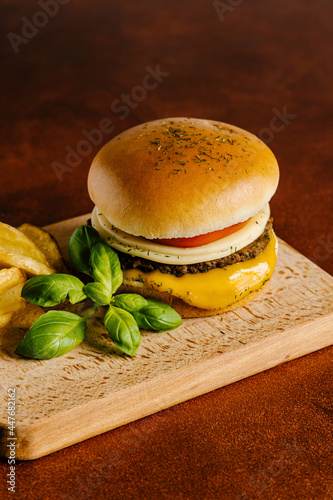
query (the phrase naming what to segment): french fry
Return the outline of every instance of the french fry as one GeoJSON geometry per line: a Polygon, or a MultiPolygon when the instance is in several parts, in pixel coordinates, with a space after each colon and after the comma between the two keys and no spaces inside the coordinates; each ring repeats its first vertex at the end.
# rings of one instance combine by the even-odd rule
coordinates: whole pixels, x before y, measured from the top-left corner
{"type": "Polygon", "coordinates": [[[59,247],[55,239],[46,231],[36,226],[32,225],[28,223],[25,223],[17,228],[20,231],[26,236],[32,240],[35,244],[41,251],[44,255],[48,263],[59,273],[67,272],[67,270],[61,255],[59,247]]]}
{"type": "Polygon", "coordinates": [[[24,272],[17,268],[13,267],[0,270],[0,328],[2,328],[10,322],[14,314],[18,312],[25,304],[25,300],[21,296],[22,287],[26,281],[26,276],[24,272]]]}
{"type": "Polygon", "coordinates": [[[37,247],[33,241],[20,231],[4,223],[0,222],[0,268],[16,267],[23,270],[29,275],[50,274],[55,272],[54,267],[49,264],[41,250],[37,247]]]}
{"type": "Polygon", "coordinates": [[[21,329],[29,330],[33,324],[39,317],[46,312],[39,306],[25,301],[22,307],[14,317],[12,317],[10,323],[6,325],[10,327],[10,329],[14,327],[23,328],[21,329]]]}

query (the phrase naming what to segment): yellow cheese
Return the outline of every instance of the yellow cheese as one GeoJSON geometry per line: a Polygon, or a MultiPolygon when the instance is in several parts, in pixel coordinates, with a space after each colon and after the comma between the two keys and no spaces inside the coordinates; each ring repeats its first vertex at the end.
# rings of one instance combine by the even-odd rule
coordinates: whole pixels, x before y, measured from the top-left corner
{"type": "Polygon", "coordinates": [[[277,255],[277,239],[272,231],[270,241],[265,249],[256,257],[243,262],[229,265],[224,268],[217,268],[204,273],[189,274],[179,277],[162,273],[158,270],[147,273],[136,269],[124,270],[124,284],[166,292],[178,297],[188,304],[200,308],[207,309],[224,308],[242,299],[252,292],[259,290],[264,283],[271,277],[275,266],[277,255]]]}

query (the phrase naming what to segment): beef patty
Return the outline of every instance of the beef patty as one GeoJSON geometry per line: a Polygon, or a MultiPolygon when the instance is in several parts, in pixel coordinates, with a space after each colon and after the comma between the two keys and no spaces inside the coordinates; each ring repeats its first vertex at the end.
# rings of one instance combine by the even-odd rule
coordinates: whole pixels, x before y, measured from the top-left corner
{"type": "Polygon", "coordinates": [[[156,270],[166,274],[170,274],[175,276],[180,277],[188,273],[192,274],[203,273],[215,268],[222,268],[232,264],[248,260],[254,258],[266,248],[270,239],[270,231],[273,225],[273,220],[271,217],[267,223],[263,232],[256,240],[240,250],[226,257],[209,261],[201,262],[196,264],[182,265],[172,265],[160,263],[134,256],[115,250],[118,254],[122,269],[130,269],[137,268],[145,272],[150,272],[156,270]]]}

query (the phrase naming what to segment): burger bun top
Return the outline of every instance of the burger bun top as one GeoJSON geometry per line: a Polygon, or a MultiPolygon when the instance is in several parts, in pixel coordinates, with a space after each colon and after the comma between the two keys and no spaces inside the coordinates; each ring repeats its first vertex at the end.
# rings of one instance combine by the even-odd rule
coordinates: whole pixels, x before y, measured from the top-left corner
{"type": "Polygon", "coordinates": [[[270,200],[277,188],[279,177],[279,168],[275,157],[267,145],[254,135],[235,126],[215,121],[192,118],[177,117],[156,120],[142,124],[122,132],[107,143],[94,158],[88,177],[88,188],[91,199],[114,226],[128,233],[147,238],[176,238],[191,237],[222,229],[246,220],[261,210],[270,200]]]}

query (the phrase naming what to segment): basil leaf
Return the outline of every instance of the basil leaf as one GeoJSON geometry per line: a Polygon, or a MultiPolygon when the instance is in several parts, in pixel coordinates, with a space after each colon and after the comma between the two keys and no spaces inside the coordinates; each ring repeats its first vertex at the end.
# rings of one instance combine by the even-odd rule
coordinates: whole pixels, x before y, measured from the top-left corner
{"type": "Polygon", "coordinates": [[[72,264],[77,270],[82,272],[92,277],[92,270],[90,266],[90,258],[91,250],[95,244],[102,241],[102,240],[98,232],[91,226],[86,225],[82,225],[76,229],[69,239],[68,246],[68,253],[70,260],[72,264]]]}
{"type": "Polygon", "coordinates": [[[68,296],[71,303],[74,304],[86,298],[86,295],[83,290],[84,284],[77,278],[73,276],[65,274],[52,274],[50,275],[41,275],[35,276],[27,281],[23,287],[21,294],[22,297],[29,302],[45,307],[51,307],[65,301],[68,296]]]}
{"type": "Polygon", "coordinates": [[[139,327],[148,330],[160,332],[171,330],[177,328],[182,324],[182,320],[180,316],[173,308],[162,302],[151,299],[147,299],[148,305],[142,308],[138,311],[133,311],[131,312],[139,327]]]}
{"type": "Polygon", "coordinates": [[[141,296],[137,294],[120,294],[113,297],[112,301],[116,306],[126,310],[127,312],[137,311],[141,309],[148,304],[147,300],[141,296]]]}
{"type": "Polygon", "coordinates": [[[84,291],[88,297],[96,303],[102,306],[107,305],[110,303],[112,297],[111,293],[103,283],[91,282],[93,283],[89,283],[84,287],[84,291]]]}
{"type": "Polygon", "coordinates": [[[140,344],[141,336],[138,326],[133,317],[129,312],[111,305],[104,317],[104,324],[108,332],[109,337],[117,347],[127,354],[133,356],[140,344]]]}
{"type": "Polygon", "coordinates": [[[174,329],[182,324],[182,320],[177,312],[165,303],[151,299],[146,299],[137,294],[121,294],[112,298],[112,303],[121,308],[131,313],[140,328],[156,331],[165,331],[174,329]]]}
{"type": "Polygon", "coordinates": [[[122,283],[123,279],[123,274],[121,270],[119,259],[117,253],[105,243],[98,243],[92,248],[90,262],[92,270],[92,275],[95,280],[103,284],[113,293],[117,290],[122,283]]]}
{"type": "Polygon", "coordinates": [[[67,353],[83,341],[86,329],[86,321],[78,315],[69,312],[61,311],[50,311],[45,314],[35,321],[33,325],[27,333],[24,338],[15,351],[16,355],[24,356],[28,358],[39,359],[49,359],[60,356],[67,353]]]}

